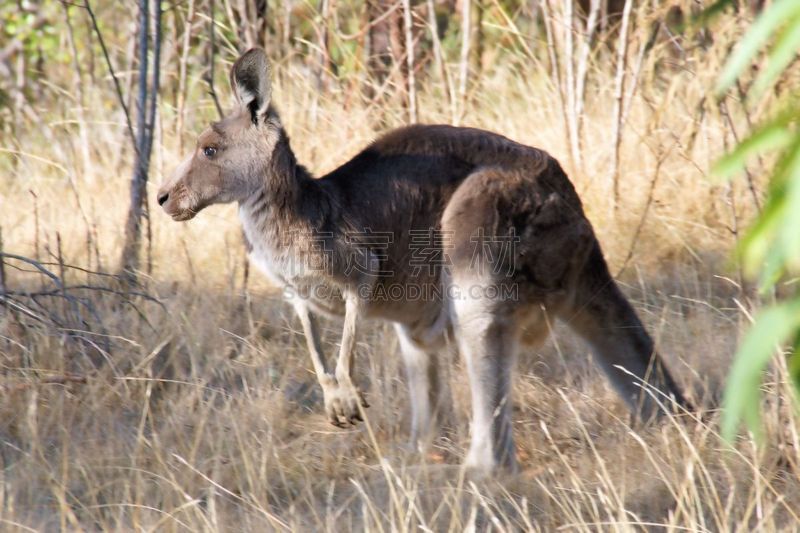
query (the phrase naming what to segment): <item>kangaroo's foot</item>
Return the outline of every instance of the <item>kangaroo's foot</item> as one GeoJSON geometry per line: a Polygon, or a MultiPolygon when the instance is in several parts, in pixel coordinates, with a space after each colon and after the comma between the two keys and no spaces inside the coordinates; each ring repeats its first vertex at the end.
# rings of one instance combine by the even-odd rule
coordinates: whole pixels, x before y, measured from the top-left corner
{"type": "Polygon", "coordinates": [[[338,427],[347,427],[363,420],[361,409],[369,407],[363,392],[352,383],[349,379],[341,380],[331,375],[327,375],[320,380],[323,390],[326,415],[331,423],[338,427]]]}

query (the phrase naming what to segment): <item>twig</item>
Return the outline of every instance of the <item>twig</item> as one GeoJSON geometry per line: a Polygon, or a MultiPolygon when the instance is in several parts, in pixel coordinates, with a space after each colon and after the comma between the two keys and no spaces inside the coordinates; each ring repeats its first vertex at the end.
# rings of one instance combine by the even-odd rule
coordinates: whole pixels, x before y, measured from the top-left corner
{"type": "Polygon", "coordinates": [[[328,88],[327,75],[330,59],[328,45],[328,38],[329,34],[328,25],[328,19],[330,15],[330,0],[321,0],[320,7],[320,11],[318,14],[321,24],[314,24],[314,30],[317,35],[316,58],[314,67],[315,89],[310,111],[312,127],[316,125],[318,120],[319,104],[321,96],[328,88]]]}
{"type": "Polygon", "coordinates": [[[6,283],[5,266],[3,250],[3,243],[2,228],[0,225],[0,293],[6,293],[7,291],[6,283]]]}
{"type": "Polygon", "coordinates": [[[129,296],[136,296],[156,304],[166,310],[164,303],[152,296],[146,293],[138,291],[123,291],[101,286],[85,284],[79,285],[65,285],[63,289],[58,289],[39,291],[33,293],[24,291],[5,291],[5,294],[13,296],[26,296],[30,297],[45,296],[58,296],[64,291],[85,290],[103,292],[113,294],[125,298],[129,296]]]}
{"type": "Polygon", "coordinates": [[[207,82],[209,86],[209,95],[211,96],[217,110],[220,119],[225,118],[214,87],[214,68],[216,47],[215,42],[215,0],[210,0],[210,4],[209,8],[210,12],[209,41],[210,52],[209,65],[209,70],[207,82]]]}
{"type": "Polygon", "coordinates": [[[36,193],[31,189],[29,189],[29,193],[33,198],[34,220],[34,257],[38,260],[40,256],[39,254],[41,249],[40,242],[40,225],[39,214],[38,197],[36,193]]]}
{"type": "Polygon", "coordinates": [[[182,48],[179,63],[178,90],[177,113],[175,132],[178,137],[180,152],[183,152],[183,141],[182,137],[185,112],[186,90],[186,82],[188,59],[191,41],[192,25],[194,19],[195,9],[195,0],[189,0],[188,10],[182,42],[182,48]]]}
{"type": "Polygon", "coordinates": [[[635,66],[632,71],[631,80],[623,100],[622,115],[622,123],[626,124],[628,114],[631,108],[631,103],[639,86],[639,81],[645,57],[655,44],[662,24],[658,21],[655,21],[652,26],[650,36],[644,45],[640,49],[635,66]]]}
{"type": "MultiPolygon", "coordinates": [[[[728,124],[732,135],[736,143],[740,144],[740,138],[738,134],[733,120],[728,109],[726,101],[722,98],[719,102],[719,109],[728,124]]],[[[744,168],[747,184],[755,205],[757,212],[761,213],[761,207],[757,192],[754,183],[754,178],[752,173],[746,164],[744,168]]]]}
{"type": "Polygon", "coordinates": [[[105,42],[99,29],[95,15],[91,7],[89,0],[84,0],[84,7],[89,15],[91,20],[93,29],[97,37],[102,50],[107,67],[114,83],[119,102],[124,112],[126,119],[126,123],[129,135],[138,158],[138,153],[139,149],[136,142],[136,137],[134,133],[131,119],[129,111],[125,101],[121,87],[111,62],[105,42]]]}
{"type": "Polygon", "coordinates": [[[61,280],[54,274],[43,266],[41,262],[24,256],[2,252],[0,252],[0,256],[11,259],[15,259],[28,264],[36,268],[40,272],[52,280],[55,285],[60,289],[63,287],[61,280]]]}
{"type": "Polygon", "coordinates": [[[87,384],[88,380],[86,376],[73,374],[64,374],[64,375],[45,377],[31,383],[19,383],[10,387],[0,387],[0,389],[7,393],[21,392],[37,385],[49,385],[53,384],[62,385],[66,385],[71,383],[80,384],[87,384]]]}
{"type": "Polygon", "coordinates": [[[86,376],[69,374],[65,374],[65,375],[42,378],[38,383],[45,384],[60,384],[75,383],[86,384],[88,381],[86,376]]]}
{"type": "Polygon", "coordinates": [[[632,258],[642,230],[652,204],[654,199],[654,192],[659,178],[662,165],[672,151],[677,142],[657,159],[653,177],[650,183],[647,199],[638,224],[631,241],[628,252],[615,278],[619,278],[627,267],[628,263],[632,258]]]}
{"type": "MultiPolygon", "coordinates": [[[[57,235],[57,254],[58,262],[49,264],[58,266],[60,275],[55,274],[40,261],[15,254],[0,252],[0,264],[10,259],[32,266],[35,270],[27,270],[11,263],[7,264],[13,268],[28,272],[39,272],[55,286],[37,291],[23,290],[9,290],[7,284],[0,294],[0,305],[38,322],[62,334],[66,334],[99,351],[104,358],[111,350],[109,337],[102,318],[92,299],[85,295],[74,295],[71,291],[94,291],[118,296],[123,304],[129,305],[147,325],[154,329],[146,314],[141,311],[130,297],[136,297],[155,303],[165,310],[164,304],[156,298],[143,291],[131,291],[128,287],[123,291],[107,286],[87,284],[67,285],[65,281],[66,271],[73,268],[94,275],[117,279],[122,278],[106,273],[96,272],[66,264],[63,258],[60,235],[57,235]],[[69,310],[64,317],[55,312],[60,307],[53,305],[53,298],[63,299],[69,310]],[[102,348],[87,336],[102,336],[102,348]],[[93,331],[88,319],[90,316],[98,331],[93,331]]],[[[96,366],[99,362],[90,357],[96,366]]]]}
{"type": "Polygon", "coordinates": [[[89,140],[86,126],[85,111],[85,104],[86,100],[83,88],[83,74],[80,63],[80,58],[75,40],[73,27],[70,15],[69,6],[63,3],[62,4],[67,31],[67,39],[69,44],[72,57],[72,62],[76,77],[74,85],[78,103],[76,107],[80,139],[79,147],[83,162],[84,172],[89,175],[93,174],[93,167],[89,150],[91,144],[89,140]]]}

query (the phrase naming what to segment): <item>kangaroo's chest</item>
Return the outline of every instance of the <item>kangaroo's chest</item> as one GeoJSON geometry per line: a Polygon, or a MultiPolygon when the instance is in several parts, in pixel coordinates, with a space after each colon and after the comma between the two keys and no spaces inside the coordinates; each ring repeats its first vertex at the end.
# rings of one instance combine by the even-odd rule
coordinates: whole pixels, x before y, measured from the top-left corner
{"type": "Polygon", "coordinates": [[[284,297],[291,302],[292,298],[301,298],[316,311],[327,314],[340,315],[344,313],[344,301],[340,288],[330,282],[325,275],[324,257],[297,244],[301,236],[283,235],[278,232],[270,233],[252,222],[249,217],[241,216],[243,231],[249,250],[249,259],[272,283],[282,289],[284,297]]]}
{"type": "Polygon", "coordinates": [[[344,300],[340,288],[327,282],[325,278],[297,264],[297,258],[292,257],[288,254],[275,253],[271,250],[258,249],[254,247],[249,256],[252,263],[275,285],[282,289],[284,298],[291,302],[294,298],[302,298],[314,310],[321,313],[336,315],[344,315],[344,300]]]}

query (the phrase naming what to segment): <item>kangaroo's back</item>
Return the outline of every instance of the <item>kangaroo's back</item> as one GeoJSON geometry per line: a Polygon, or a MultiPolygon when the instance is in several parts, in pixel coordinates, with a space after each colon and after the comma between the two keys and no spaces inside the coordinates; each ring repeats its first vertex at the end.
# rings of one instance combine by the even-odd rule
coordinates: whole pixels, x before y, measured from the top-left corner
{"type": "MultiPolygon", "coordinates": [[[[368,217],[372,226],[394,229],[405,223],[410,228],[440,226],[441,217],[451,196],[468,176],[481,168],[496,168],[520,173],[532,182],[539,176],[552,182],[553,174],[547,170],[557,163],[550,155],[541,150],[521,144],[495,133],[479,129],[444,125],[413,125],[390,131],[372,143],[349,161],[319,180],[342,200],[344,209],[362,225],[361,215],[368,217]]],[[[571,185],[564,174],[558,177],[558,187],[571,189],[571,185]]],[[[573,190],[568,192],[570,201],[580,205],[573,190]]],[[[498,187],[503,187],[503,181],[498,181],[498,187]]]]}

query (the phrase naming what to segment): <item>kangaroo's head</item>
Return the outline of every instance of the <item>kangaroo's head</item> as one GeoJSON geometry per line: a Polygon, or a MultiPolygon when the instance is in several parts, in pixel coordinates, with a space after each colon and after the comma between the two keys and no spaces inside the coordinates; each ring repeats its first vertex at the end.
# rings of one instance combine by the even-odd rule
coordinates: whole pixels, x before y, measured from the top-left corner
{"type": "Polygon", "coordinates": [[[271,118],[268,112],[271,92],[269,65],[266,55],[262,49],[251,49],[239,58],[231,68],[230,83],[238,103],[231,114],[219,122],[213,123],[198,137],[194,150],[165,181],[158,192],[157,200],[167,214],[177,221],[189,220],[208,205],[240,201],[245,199],[262,182],[280,132],[280,126],[276,119],[271,118]]]}

